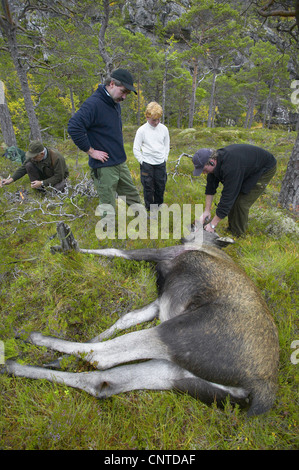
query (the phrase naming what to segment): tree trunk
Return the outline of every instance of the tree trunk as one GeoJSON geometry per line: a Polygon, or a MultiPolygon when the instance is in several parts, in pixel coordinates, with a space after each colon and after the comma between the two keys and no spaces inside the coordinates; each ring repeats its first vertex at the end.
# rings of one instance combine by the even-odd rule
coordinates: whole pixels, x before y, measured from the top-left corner
{"type": "Polygon", "coordinates": [[[163,108],[162,122],[164,125],[165,121],[165,112],[166,94],[167,79],[168,67],[168,56],[169,52],[168,48],[165,52],[165,63],[163,79],[162,94],[162,110],[163,108]]]}
{"type": "Polygon", "coordinates": [[[71,112],[72,116],[76,113],[76,110],[74,100],[73,89],[71,85],[69,88],[70,94],[70,98],[72,110],[71,112]]]}
{"type": "Polygon", "coordinates": [[[105,40],[105,34],[108,27],[110,14],[110,5],[109,0],[103,0],[103,11],[104,11],[98,38],[98,42],[99,50],[101,56],[105,64],[106,70],[106,75],[110,75],[113,69],[113,63],[112,58],[109,54],[106,49],[105,40]]]}
{"type": "Polygon", "coordinates": [[[248,104],[248,108],[246,118],[244,127],[248,129],[251,129],[254,117],[254,111],[256,102],[256,98],[258,91],[259,87],[258,84],[257,84],[253,93],[249,100],[248,104]]]}
{"type": "Polygon", "coordinates": [[[216,86],[217,72],[218,71],[214,70],[213,77],[212,85],[210,102],[209,109],[207,127],[212,129],[213,125],[214,105],[214,99],[216,86]]]}
{"type": "Polygon", "coordinates": [[[23,95],[27,114],[31,131],[31,138],[34,140],[41,140],[41,134],[33,103],[32,100],[26,72],[21,60],[16,34],[16,26],[12,18],[8,2],[3,2],[5,18],[1,18],[0,24],[2,33],[7,40],[8,48],[9,51],[19,78],[23,95]]]}
{"type": "Polygon", "coordinates": [[[0,79],[0,125],[4,141],[8,147],[13,146],[17,146],[17,142],[8,107],[6,102],[5,95],[4,83],[0,79]]]}
{"type": "Polygon", "coordinates": [[[299,214],[299,131],[297,137],[288,165],[286,173],[282,182],[281,189],[278,200],[282,207],[291,211],[297,215],[299,214]]]}
{"type": "Polygon", "coordinates": [[[275,109],[277,105],[276,99],[272,104],[269,115],[268,120],[267,130],[268,129],[270,129],[272,119],[275,109]]]}
{"type": "Polygon", "coordinates": [[[194,66],[193,76],[192,91],[190,106],[189,111],[189,120],[188,127],[191,128],[193,127],[193,123],[195,107],[196,95],[197,84],[198,66],[198,60],[196,60],[194,66]]]}
{"type": "Polygon", "coordinates": [[[37,118],[34,107],[28,82],[26,70],[25,70],[18,57],[18,49],[15,36],[14,39],[10,37],[8,42],[11,56],[19,78],[24,99],[25,106],[27,115],[28,116],[31,133],[31,140],[42,140],[41,135],[39,124],[37,118]]]}
{"type": "Polygon", "coordinates": [[[272,91],[274,82],[274,79],[272,79],[270,85],[268,95],[266,100],[266,104],[264,112],[263,121],[263,128],[266,128],[267,123],[267,119],[268,119],[269,125],[271,120],[269,114],[271,114],[269,111],[271,100],[272,91]]]}
{"type": "Polygon", "coordinates": [[[141,100],[140,79],[139,74],[138,72],[137,90],[137,122],[138,128],[141,124],[141,100]]]}

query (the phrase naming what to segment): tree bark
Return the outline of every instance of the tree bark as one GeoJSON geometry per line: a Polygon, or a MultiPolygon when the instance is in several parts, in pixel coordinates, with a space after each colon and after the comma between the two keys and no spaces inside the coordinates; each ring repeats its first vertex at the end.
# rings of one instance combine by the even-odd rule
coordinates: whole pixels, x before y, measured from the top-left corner
{"type": "Polygon", "coordinates": [[[291,211],[295,214],[299,216],[299,132],[298,132],[296,141],[288,164],[286,173],[282,182],[281,189],[278,200],[282,207],[291,211]]]}
{"type": "Polygon", "coordinates": [[[9,110],[7,104],[6,100],[5,95],[4,83],[0,80],[0,125],[4,141],[8,147],[13,146],[17,146],[17,142],[9,110]]]}
{"type": "MultiPolygon", "coordinates": [[[[282,207],[289,210],[298,215],[299,209],[299,194],[298,196],[299,188],[299,132],[298,132],[296,141],[290,158],[285,176],[282,182],[281,189],[278,200],[282,207]]],[[[295,0],[294,5],[294,10],[280,9],[275,7],[275,1],[268,1],[258,12],[261,16],[268,17],[272,16],[291,17],[295,17],[297,29],[299,29],[299,0],[295,0]],[[271,9],[272,5],[274,9],[271,9]]],[[[294,35],[293,31],[290,29],[289,34],[297,41],[298,39],[298,32],[294,35]]],[[[296,130],[298,130],[299,120],[297,120],[296,130]]]]}
{"type": "Polygon", "coordinates": [[[207,126],[208,128],[212,128],[213,126],[214,107],[214,101],[216,85],[217,74],[217,70],[215,69],[214,68],[213,76],[211,92],[211,95],[209,107],[208,119],[207,126]]]}
{"type": "Polygon", "coordinates": [[[61,245],[53,246],[50,248],[52,254],[55,254],[57,252],[63,252],[74,251],[72,250],[78,251],[79,247],[77,242],[74,237],[70,228],[70,227],[63,222],[59,222],[58,224],[57,222],[57,234],[59,239],[61,243],[61,245]]]}
{"type": "Polygon", "coordinates": [[[193,127],[193,123],[195,107],[196,95],[197,84],[198,68],[198,61],[199,60],[195,59],[193,74],[192,92],[191,97],[189,112],[189,120],[188,127],[191,128],[193,127]]]}
{"type": "Polygon", "coordinates": [[[20,57],[21,55],[19,51],[16,34],[17,27],[13,20],[10,10],[8,0],[2,0],[3,8],[5,13],[5,17],[0,17],[0,28],[3,35],[7,40],[8,49],[14,64],[20,82],[25,104],[27,114],[31,131],[31,138],[34,140],[41,140],[41,134],[37,118],[32,100],[31,93],[28,82],[26,70],[23,65],[20,57]]]}
{"type": "Polygon", "coordinates": [[[113,62],[111,57],[108,53],[106,49],[105,42],[105,34],[108,27],[110,14],[110,9],[109,0],[104,0],[103,3],[104,12],[102,20],[101,27],[99,32],[98,41],[99,51],[102,58],[105,63],[106,70],[106,74],[108,75],[112,72],[113,68],[113,62]]]}

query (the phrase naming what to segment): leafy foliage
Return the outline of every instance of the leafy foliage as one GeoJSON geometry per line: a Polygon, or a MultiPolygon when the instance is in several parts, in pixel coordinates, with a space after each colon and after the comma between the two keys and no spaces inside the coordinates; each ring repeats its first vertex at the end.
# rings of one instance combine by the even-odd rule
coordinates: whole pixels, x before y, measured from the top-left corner
{"type": "MultiPolygon", "coordinates": [[[[261,28],[261,20],[253,9],[244,9],[243,2],[236,1],[231,3],[193,0],[184,14],[178,19],[162,25],[161,18],[165,2],[156,2],[156,23],[148,36],[141,33],[131,21],[128,6],[125,2],[108,2],[110,14],[105,37],[105,49],[113,64],[113,68],[126,67],[132,71],[139,91],[138,98],[128,99],[123,106],[124,121],[133,125],[142,123],[144,106],[150,101],[155,100],[163,104],[165,124],[182,128],[203,125],[210,127],[229,125],[243,125],[248,128],[259,123],[264,127],[273,120],[273,110],[282,104],[286,110],[294,111],[290,98],[290,86],[298,65],[294,45],[288,43],[287,36],[282,32],[275,38],[270,28],[261,28]]],[[[11,8],[17,24],[15,44],[22,69],[29,79],[29,88],[44,140],[49,141],[65,137],[68,119],[106,76],[105,58],[101,57],[99,51],[99,34],[104,21],[104,6],[107,2],[83,0],[79,2],[60,2],[59,6],[53,1],[45,9],[44,2],[33,2],[33,6],[17,1],[7,3],[18,5],[16,9],[11,8]]],[[[4,25],[0,39],[1,57],[1,80],[5,83],[6,96],[19,146],[27,146],[30,139],[30,125],[25,110],[27,106],[16,72],[13,51],[7,48],[4,25]]]]}

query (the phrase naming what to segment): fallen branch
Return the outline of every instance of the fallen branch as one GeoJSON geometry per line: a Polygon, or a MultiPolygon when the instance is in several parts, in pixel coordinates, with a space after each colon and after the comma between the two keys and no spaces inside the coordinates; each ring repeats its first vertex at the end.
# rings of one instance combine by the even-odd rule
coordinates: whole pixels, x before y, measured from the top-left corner
{"type": "MultiPolygon", "coordinates": [[[[189,158],[193,158],[191,157],[193,156],[186,153],[182,153],[175,162],[176,162],[175,168],[173,173],[168,173],[171,174],[172,174],[173,179],[176,183],[175,176],[179,174],[178,172],[178,168],[180,164],[181,159],[184,155],[185,156],[189,158]]],[[[191,178],[191,183],[192,181],[192,177],[189,175],[179,175],[182,176],[187,176],[191,178]]]]}
{"type": "Polygon", "coordinates": [[[0,217],[11,216],[6,222],[19,224],[24,223],[30,224],[35,226],[39,226],[47,224],[57,224],[61,219],[66,218],[71,221],[84,217],[86,215],[83,210],[76,204],[75,199],[78,196],[86,196],[92,198],[97,196],[92,180],[87,177],[87,175],[83,175],[79,183],[73,187],[68,181],[64,192],[58,191],[51,187],[46,187],[46,192],[42,195],[23,189],[13,192],[5,191],[2,193],[12,208],[4,211],[0,217]],[[41,213],[42,215],[54,219],[46,221],[45,220],[39,221],[33,219],[33,213],[41,213]],[[71,203],[77,211],[73,213],[69,213],[64,210],[66,202],[71,203]]]}

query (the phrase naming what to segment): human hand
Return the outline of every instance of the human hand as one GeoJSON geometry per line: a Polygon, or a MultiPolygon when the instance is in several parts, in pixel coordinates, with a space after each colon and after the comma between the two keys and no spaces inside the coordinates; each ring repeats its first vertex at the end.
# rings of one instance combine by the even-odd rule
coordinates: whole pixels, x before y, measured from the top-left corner
{"type": "Polygon", "coordinates": [[[41,187],[43,183],[44,182],[36,180],[32,182],[31,183],[31,187],[35,189],[37,189],[41,187]]]}
{"type": "Polygon", "coordinates": [[[0,187],[2,187],[4,185],[8,185],[12,183],[13,181],[14,180],[10,177],[7,178],[0,181],[0,187]]]}
{"type": "Polygon", "coordinates": [[[91,148],[88,152],[88,155],[92,158],[96,160],[98,160],[104,163],[106,161],[109,159],[109,155],[106,152],[98,150],[92,149],[91,148]]]}
{"type": "Polygon", "coordinates": [[[200,216],[199,221],[203,226],[204,224],[205,223],[209,220],[210,220],[211,216],[211,215],[210,211],[204,211],[202,215],[200,216]]]}
{"type": "Polygon", "coordinates": [[[204,230],[208,232],[213,233],[215,232],[215,229],[212,228],[210,223],[208,223],[204,228],[204,230]]]}

